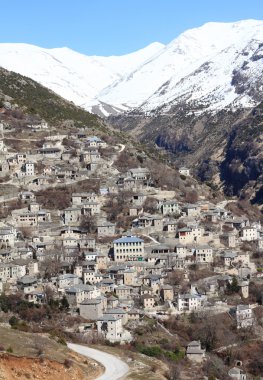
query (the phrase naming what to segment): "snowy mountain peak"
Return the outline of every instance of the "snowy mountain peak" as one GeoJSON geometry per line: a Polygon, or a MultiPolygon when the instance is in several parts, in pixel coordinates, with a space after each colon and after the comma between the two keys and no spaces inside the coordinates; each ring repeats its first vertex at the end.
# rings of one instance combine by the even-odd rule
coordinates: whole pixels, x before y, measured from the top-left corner
{"type": "Polygon", "coordinates": [[[105,115],[130,110],[136,108],[142,112],[149,112],[157,109],[162,112],[167,112],[178,104],[186,104],[188,108],[196,112],[201,109],[208,109],[213,111],[225,107],[249,107],[257,104],[262,95],[261,74],[263,70],[263,21],[255,20],[244,20],[231,23],[209,22],[199,27],[188,30],[166,45],[155,42],[135,52],[121,56],[104,57],[100,56],[88,56],[74,51],[67,47],[48,49],[26,44],[0,44],[0,65],[7,69],[32,78],[66,98],[87,109],[105,115]]]}

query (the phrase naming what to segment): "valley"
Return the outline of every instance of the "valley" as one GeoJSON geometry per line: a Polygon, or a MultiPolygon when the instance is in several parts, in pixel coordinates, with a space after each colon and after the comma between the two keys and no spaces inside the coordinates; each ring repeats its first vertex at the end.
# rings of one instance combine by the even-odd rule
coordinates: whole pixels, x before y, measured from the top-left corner
{"type": "Polygon", "coordinates": [[[185,32],[168,44],[152,43],[145,48],[123,56],[86,56],[66,48],[47,49],[27,44],[0,44],[0,379],[7,380],[15,378],[53,380],[85,379],[170,380],[226,380],[230,379],[255,380],[262,376],[263,322],[263,209],[263,105],[262,101],[263,21],[245,20],[233,23],[208,23],[185,32]]]}

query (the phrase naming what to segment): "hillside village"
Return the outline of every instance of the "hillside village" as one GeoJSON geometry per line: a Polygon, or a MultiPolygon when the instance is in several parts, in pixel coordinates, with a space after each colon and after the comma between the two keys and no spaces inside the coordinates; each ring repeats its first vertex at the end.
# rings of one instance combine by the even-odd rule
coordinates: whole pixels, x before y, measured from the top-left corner
{"type": "MultiPolygon", "coordinates": [[[[178,184],[188,184],[187,195],[181,187],[167,188],[156,180],[156,171],[142,151],[136,163],[129,142],[106,139],[84,127],[72,132],[68,129],[64,134],[44,121],[27,125],[27,135],[24,139],[3,117],[0,130],[0,287],[2,311],[3,297],[18,296],[37,307],[59,301],[70,316],[78,316],[80,322],[64,328],[91,339],[95,336],[111,344],[131,344],[147,319],[175,336],[186,357],[198,368],[208,361],[210,348],[206,340],[192,333],[192,340],[171,327],[173,323],[180,323],[187,316],[194,318],[216,317],[222,315],[232,323],[235,332],[247,330],[255,339],[263,336],[262,324],[263,270],[262,266],[263,230],[260,220],[260,213],[250,218],[245,211],[237,207],[234,200],[210,197],[211,190],[204,192],[192,176],[191,168],[182,167],[176,172],[178,184]]],[[[227,366],[226,375],[234,379],[246,379],[246,372],[240,360],[227,366]]],[[[212,350],[219,348],[212,345],[212,350]]],[[[231,345],[227,340],[225,346],[231,345]]]]}

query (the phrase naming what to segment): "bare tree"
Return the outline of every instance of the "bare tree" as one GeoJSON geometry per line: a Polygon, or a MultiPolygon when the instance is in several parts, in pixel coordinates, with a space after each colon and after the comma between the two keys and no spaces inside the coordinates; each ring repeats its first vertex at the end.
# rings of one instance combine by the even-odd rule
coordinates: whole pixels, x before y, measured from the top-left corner
{"type": "Polygon", "coordinates": [[[87,214],[81,216],[80,226],[85,229],[88,233],[92,234],[96,232],[96,219],[93,215],[87,214]]]}

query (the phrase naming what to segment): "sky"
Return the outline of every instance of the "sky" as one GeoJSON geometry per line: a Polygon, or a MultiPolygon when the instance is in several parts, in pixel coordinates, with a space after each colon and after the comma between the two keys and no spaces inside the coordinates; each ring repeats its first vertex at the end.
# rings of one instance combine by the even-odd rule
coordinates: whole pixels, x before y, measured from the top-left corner
{"type": "Polygon", "coordinates": [[[15,42],[32,44],[47,48],[67,47],[87,55],[120,55],[129,53],[144,47],[153,42],[160,42],[166,44],[174,39],[181,33],[188,29],[200,26],[208,21],[231,22],[252,18],[263,21],[263,0],[257,0],[131,0],[13,0],[9,1],[0,0],[1,17],[0,26],[0,42],[15,42]]]}

